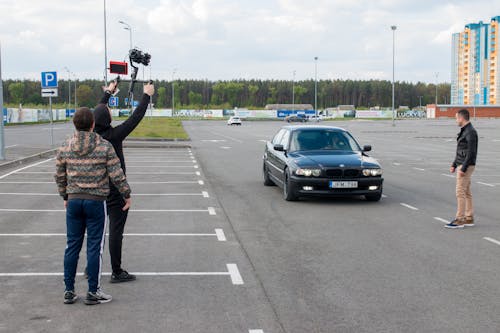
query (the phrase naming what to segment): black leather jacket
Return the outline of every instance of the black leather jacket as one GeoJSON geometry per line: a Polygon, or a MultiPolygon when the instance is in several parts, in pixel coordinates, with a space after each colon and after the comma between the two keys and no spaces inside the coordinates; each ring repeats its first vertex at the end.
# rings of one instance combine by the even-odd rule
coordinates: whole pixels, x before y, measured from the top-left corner
{"type": "Polygon", "coordinates": [[[456,156],[452,166],[456,168],[457,166],[461,165],[461,170],[465,173],[470,165],[476,165],[476,161],[478,149],[478,137],[477,132],[474,128],[471,123],[469,123],[462,127],[460,132],[457,138],[457,147],[456,156]]]}

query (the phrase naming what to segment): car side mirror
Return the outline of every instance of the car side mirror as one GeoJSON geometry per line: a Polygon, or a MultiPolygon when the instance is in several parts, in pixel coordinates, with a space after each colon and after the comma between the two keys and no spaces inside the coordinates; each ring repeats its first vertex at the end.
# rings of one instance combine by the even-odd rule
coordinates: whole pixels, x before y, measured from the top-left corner
{"type": "Polygon", "coordinates": [[[284,146],[280,144],[276,144],[274,145],[274,149],[275,151],[279,151],[281,152],[285,151],[284,146]]]}
{"type": "Polygon", "coordinates": [[[363,152],[368,152],[372,150],[372,146],[370,145],[365,145],[363,148],[363,152]]]}

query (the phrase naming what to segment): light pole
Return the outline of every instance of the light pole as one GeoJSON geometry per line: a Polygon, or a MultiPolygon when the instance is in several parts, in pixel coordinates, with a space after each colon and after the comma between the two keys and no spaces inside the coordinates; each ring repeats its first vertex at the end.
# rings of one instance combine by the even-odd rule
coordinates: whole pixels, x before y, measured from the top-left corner
{"type": "Polygon", "coordinates": [[[124,25],[124,29],[129,31],[129,39],[130,49],[134,48],[133,47],[132,38],[132,27],[127,23],[123,21],[119,21],[120,24],[124,25]]]}
{"type": "Polygon", "coordinates": [[[5,151],[4,132],[4,125],[3,104],[3,82],[1,72],[1,44],[0,46],[0,113],[1,117],[0,122],[0,160],[4,160],[5,158],[5,151]]]}
{"type": "Polygon", "coordinates": [[[104,85],[107,86],[107,73],[108,69],[107,58],[107,21],[106,4],[106,0],[104,0],[103,4],[104,6],[104,64],[105,62],[104,71],[104,85]]]}
{"type": "MultiPolygon", "coordinates": [[[[68,74],[68,111],[71,107],[71,73],[68,67],[64,67],[64,70],[66,70],[68,74]]],[[[76,95],[76,92],[75,93],[76,95]]]]}
{"type": "Polygon", "coordinates": [[[435,103],[437,107],[438,101],[438,82],[439,72],[436,72],[435,75],[436,79],[435,86],[435,103]]]}
{"type": "Polygon", "coordinates": [[[76,112],[77,104],[77,78],[75,73],[72,73],[74,77],[74,104],[75,110],[76,112]]]}
{"type": "Polygon", "coordinates": [[[392,80],[392,126],[395,126],[395,32],[397,28],[395,25],[390,27],[393,33],[393,57],[392,80]]]}
{"type": "Polygon", "coordinates": [[[418,96],[419,98],[419,104],[421,110],[422,107],[422,100],[423,96],[418,96]]]}
{"type": "Polygon", "coordinates": [[[292,88],[292,108],[294,112],[295,110],[295,80],[296,72],[294,69],[293,73],[292,88]]]}
{"type": "Polygon", "coordinates": [[[318,116],[317,99],[317,89],[318,85],[317,76],[317,70],[318,56],[314,57],[315,63],[315,112],[316,120],[318,120],[318,116]]]}
{"type": "Polygon", "coordinates": [[[174,69],[172,73],[172,116],[174,116],[175,108],[175,90],[174,77],[176,73],[177,69],[174,69]]]}

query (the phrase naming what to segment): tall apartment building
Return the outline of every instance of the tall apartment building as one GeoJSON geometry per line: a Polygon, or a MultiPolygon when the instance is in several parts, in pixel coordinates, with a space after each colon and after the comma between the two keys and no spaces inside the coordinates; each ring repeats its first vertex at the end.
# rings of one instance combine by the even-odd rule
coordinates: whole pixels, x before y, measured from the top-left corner
{"type": "Polygon", "coordinates": [[[453,34],[452,39],[452,61],[451,104],[458,105],[495,105],[500,104],[500,63],[498,59],[500,52],[499,25],[500,21],[500,15],[492,18],[490,23],[479,22],[466,25],[463,32],[453,34]]]}

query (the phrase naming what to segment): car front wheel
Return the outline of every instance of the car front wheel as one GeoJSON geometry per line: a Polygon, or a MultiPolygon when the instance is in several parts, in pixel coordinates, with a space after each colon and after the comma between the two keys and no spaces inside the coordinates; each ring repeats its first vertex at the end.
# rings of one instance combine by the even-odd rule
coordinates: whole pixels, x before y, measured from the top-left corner
{"type": "Polygon", "coordinates": [[[286,201],[296,201],[298,200],[298,196],[296,194],[295,188],[290,178],[290,174],[288,169],[286,169],[285,172],[285,177],[283,185],[283,196],[286,201]]]}

